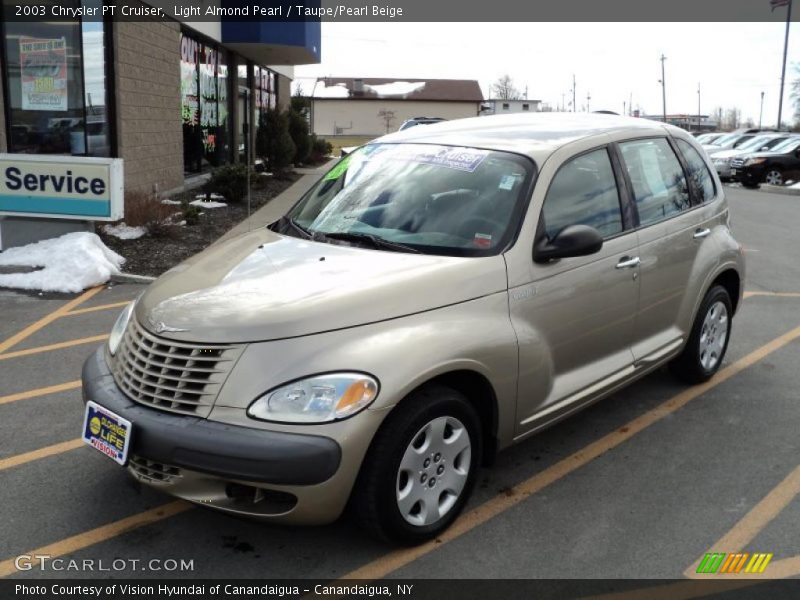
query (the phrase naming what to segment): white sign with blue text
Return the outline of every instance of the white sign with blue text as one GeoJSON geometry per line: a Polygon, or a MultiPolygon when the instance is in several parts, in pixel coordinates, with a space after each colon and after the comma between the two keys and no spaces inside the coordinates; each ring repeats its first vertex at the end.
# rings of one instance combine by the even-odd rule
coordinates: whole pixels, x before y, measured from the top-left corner
{"type": "Polygon", "coordinates": [[[63,156],[15,154],[0,154],[0,215],[5,215],[102,221],[115,221],[123,218],[123,159],[63,156]]]}

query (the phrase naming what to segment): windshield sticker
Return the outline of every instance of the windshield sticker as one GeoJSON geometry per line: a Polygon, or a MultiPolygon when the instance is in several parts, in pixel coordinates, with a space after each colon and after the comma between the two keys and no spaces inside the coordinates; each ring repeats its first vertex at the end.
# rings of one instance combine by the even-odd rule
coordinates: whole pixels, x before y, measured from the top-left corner
{"type": "Polygon", "coordinates": [[[325,175],[324,180],[336,180],[343,174],[347,171],[352,155],[353,154],[348,154],[335,166],[325,175]]]}
{"type": "Polygon", "coordinates": [[[414,162],[433,165],[473,173],[488,155],[488,151],[475,149],[461,148],[441,148],[434,150],[425,150],[418,148],[405,148],[396,154],[395,158],[410,160],[414,162]]]}
{"type": "Polygon", "coordinates": [[[501,179],[497,189],[506,190],[512,190],[514,186],[516,179],[515,175],[504,175],[501,179]]]}
{"type": "Polygon", "coordinates": [[[492,243],[492,234],[476,233],[475,232],[473,240],[473,246],[480,248],[487,248],[491,247],[492,243]]]}

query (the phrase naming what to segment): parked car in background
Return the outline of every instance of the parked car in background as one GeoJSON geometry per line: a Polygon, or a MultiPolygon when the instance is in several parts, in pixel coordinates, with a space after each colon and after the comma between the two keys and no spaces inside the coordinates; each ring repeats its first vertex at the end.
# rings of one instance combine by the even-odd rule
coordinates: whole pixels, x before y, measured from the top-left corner
{"type": "Polygon", "coordinates": [[[83,369],[84,441],[114,459],[141,483],[209,508],[271,522],[308,524],[332,522],[348,505],[354,518],[377,537],[413,545],[436,537],[456,519],[474,488],[480,466],[490,464],[496,452],[532,435],[667,364],[680,380],[696,384],[710,379],[722,365],[744,282],[744,251],[731,232],[725,192],[699,144],[683,129],[643,119],[574,113],[537,113],[473,118],[396,133],[374,140],[343,158],[279,221],[213,246],[161,276],[121,313],[107,342],[88,359],[83,369]]]}
{"type": "Polygon", "coordinates": [[[433,124],[441,122],[446,121],[446,119],[437,117],[413,117],[415,118],[408,119],[402,123],[398,131],[402,131],[407,129],[418,125],[422,125],[433,124]]]}
{"type": "Polygon", "coordinates": [[[744,144],[755,137],[757,133],[749,133],[734,132],[723,135],[711,144],[703,144],[703,148],[709,156],[712,156],[716,153],[726,150],[735,149],[744,144]]]}
{"type": "Polygon", "coordinates": [[[726,134],[723,132],[715,132],[711,133],[705,133],[697,135],[695,139],[698,143],[703,144],[712,144],[716,140],[726,134]]]}
{"type": "Polygon", "coordinates": [[[755,152],[764,152],[769,151],[783,142],[793,136],[793,134],[787,133],[769,133],[765,134],[760,134],[735,149],[719,151],[714,153],[712,157],[712,162],[719,175],[722,180],[729,180],[731,177],[731,162],[734,158],[755,152]]]}
{"type": "Polygon", "coordinates": [[[741,182],[744,187],[756,187],[761,183],[766,183],[772,185],[782,185],[789,180],[800,181],[800,136],[793,136],[768,152],[758,152],[735,158],[731,162],[731,175],[733,179],[741,182]]]}

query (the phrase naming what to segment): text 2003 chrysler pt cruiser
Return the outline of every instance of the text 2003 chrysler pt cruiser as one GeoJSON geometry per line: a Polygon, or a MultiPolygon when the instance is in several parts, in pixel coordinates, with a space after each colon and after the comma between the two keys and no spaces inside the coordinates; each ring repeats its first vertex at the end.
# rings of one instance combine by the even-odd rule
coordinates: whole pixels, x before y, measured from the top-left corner
{"type": "Polygon", "coordinates": [[[127,467],[132,476],[176,496],[225,511],[288,523],[320,523],[335,520],[349,503],[354,515],[375,534],[412,544],[435,535],[452,523],[467,499],[479,468],[497,452],[667,363],[682,379],[695,383],[713,376],[723,359],[743,284],[743,251],[732,235],[722,186],[699,146],[684,131],[650,121],[609,116],[540,114],[469,119],[415,128],[378,139],[341,160],[279,222],[212,247],[166,273],[118,317],[107,346],[88,359],[83,372],[86,441],[127,467]]]}

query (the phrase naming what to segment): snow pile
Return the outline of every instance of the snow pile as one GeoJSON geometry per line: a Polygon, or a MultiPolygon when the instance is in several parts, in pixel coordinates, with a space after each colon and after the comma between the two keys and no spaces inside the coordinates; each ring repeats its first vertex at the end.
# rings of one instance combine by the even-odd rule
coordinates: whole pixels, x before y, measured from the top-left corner
{"type": "Polygon", "coordinates": [[[339,83],[332,86],[327,86],[324,81],[320,80],[313,89],[313,96],[316,98],[349,98],[349,91],[344,83],[339,83]]]}
{"type": "Polygon", "coordinates": [[[211,209],[216,208],[223,208],[228,206],[225,202],[211,201],[207,201],[203,199],[197,199],[189,203],[192,205],[199,207],[211,209]]]}
{"type": "Polygon", "coordinates": [[[60,237],[6,250],[0,254],[0,266],[42,267],[41,270],[25,273],[0,274],[0,287],[8,287],[32,290],[72,293],[107,282],[112,274],[118,274],[125,259],[106,247],[95,233],[75,232],[60,237]]]}
{"type": "Polygon", "coordinates": [[[800,182],[796,183],[793,183],[795,184],[788,186],[792,189],[800,189],[800,182]]]}
{"type": "Polygon", "coordinates": [[[182,203],[181,202],[177,200],[165,199],[161,201],[162,204],[167,205],[179,205],[182,203]]]}
{"type": "Polygon", "coordinates": [[[142,226],[130,227],[123,222],[117,225],[112,225],[108,224],[103,226],[103,232],[108,235],[116,237],[123,240],[130,240],[137,239],[143,236],[147,233],[147,229],[142,226]]]}
{"type": "Polygon", "coordinates": [[[407,96],[424,88],[427,82],[416,82],[396,81],[391,83],[376,85],[366,85],[363,87],[370,89],[380,97],[397,96],[407,96]]]}
{"type": "Polygon", "coordinates": [[[205,199],[221,202],[225,201],[225,197],[223,195],[216,193],[211,193],[209,194],[197,194],[195,197],[196,200],[207,200],[205,199]]]}

